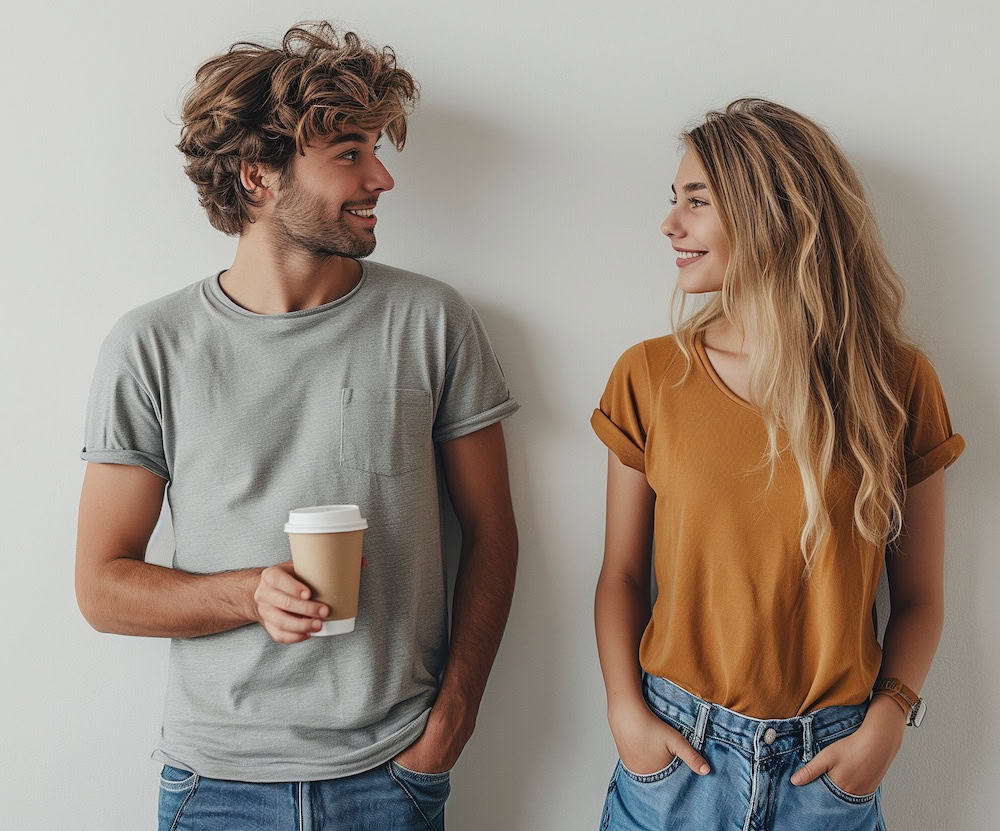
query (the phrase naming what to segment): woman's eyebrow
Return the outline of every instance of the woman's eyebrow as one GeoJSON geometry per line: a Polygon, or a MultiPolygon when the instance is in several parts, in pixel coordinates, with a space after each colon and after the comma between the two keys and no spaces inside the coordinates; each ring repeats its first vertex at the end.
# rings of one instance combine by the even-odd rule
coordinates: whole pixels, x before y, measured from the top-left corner
{"type": "MultiPolygon", "coordinates": [[[[681,189],[686,193],[690,193],[695,191],[704,189],[707,190],[707,185],[700,182],[691,182],[684,185],[681,189]]],[[[672,192],[676,195],[676,189],[672,183],[671,188],[672,192]]]]}

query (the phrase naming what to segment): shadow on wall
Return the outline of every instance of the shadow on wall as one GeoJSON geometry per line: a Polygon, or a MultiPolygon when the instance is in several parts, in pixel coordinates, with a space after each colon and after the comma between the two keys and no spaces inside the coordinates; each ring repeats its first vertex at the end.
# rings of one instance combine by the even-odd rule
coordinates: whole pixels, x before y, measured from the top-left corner
{"type": "MultiPolygon", "coordinates": [[[[408,236],[422,263],[399,262],[449,281],[449,271],[459,288],[480,314],[506,374],[512,395],[522,404],[521,410],[504,423],[512,492],[520,540],[518,578],[510,616],[478,716],[476,730],[454,771],[447,813],[449,826],[495,831],[534,827],[530,811],[533,783],[545,781],[547,771],[535,769],[531,746],[544,746],[555,740],[554,731],[557,679],[572,672],[553,647],[548,609],[562,587],[548,560],[532,548],[543,518],[538,509],[546,501],[531,479],[526,436],[529,423],[535,438],[551,413],[545,389],[528,346],[537,340],[510,311],[510,305],[500,306],[483,301],[469,282],[458,282],[468,275],[447,251],[458,240],[462,251],[501,251],[513,240],[524,244],[525,218],[503,207],[524,196],[515,192],[511,170],[521,163],[519,141],[501,123],[479,120],[466,113],[421,106],[413,117],[406,151],[393,161],[394,171],[420,212],[401,223],[402,253],[408,236]],[[432,258],[436,255],[449,262],[442,272],[432,258]]],[[[460,558],[461,538],[457,522],[442,485],[445,540],[451,600],[460,558]]],[[[390,242],[394,249],[401,243],[396,237],[390,242]]]]}
{"type": "MultiPolygon", "coordinates": [[[[506,372],[512,395],[522,404],[520,411],[504,422],[512,494],[518,527],[520,551],[517,584],[508,623],[480,711],[476,731],[453,774],[453,796],[447,807],[448,825],[492,831],[534,827],[528,808],[540,795],[531,793],[536,783],[545,781],[548,771],[534,767],[543,763],[531,747],[545,747],[558,740],[555,729],[559,679],[572,676],[573,668],[561,657],[568,653],[553,642],[552,600],[562,592],[559,576],[537,546],[543,535],[545,495],[530,475],[528,425],[536,425],[546,407],[546,390],[527,352],[532,339],[507,308],[479,304],[472,296],[506,372]]],[[[446,523],[449,569],[452,585],[459,561],[460,541],[456,520],[449,507],[446,523]]]]}
{"type": "MultiPolygon", "coordinates": [[[[976,489],[976,493],[995,493],[1000,485],[996,472],[1000,469],[1000,450],[994,442],[981,440],[1000,420],[1000,413],[991,412],[989,389],[972,401],[967,398],[982,390],[981,379],[990,375],[989,356],[967,352],[965,332],[981,328],[982,340],[971,334],[972,342],[988,342],[989,324],[981,310],[996,309],[996,298],[975,295],[990,281],[967,279],[982,268],[975,260],[976,243],[968,227],[950,221],[948,213],[940,211],[940,194],[928,190],[907,171],[879,159],[854,159],[879,215],[883,238],[898,240],[889,256],[908,292],[903,320],[914,322],[907,329],[935,365],[946,391],[962,390],[963,400],[948,400],[954,429],[965,437],[968,449],[947,474],[949,515],[945,554],[945,619],[943,635],[922,694],[928,699],[928,717],[918,731],[909,728],[902,748],[883,784],[887,825],[905,828],[978,828],[973,806],[993,785],[976,771],[989,771],[993,748],[983,732],[983,691],[990,688],[985,655],[996,648],[975,625],[986,615],[968,604],[987,575],[965,552],[989,549],[987,541],[975,539],[977,525],[960,520],[978,514],[987,506],[962,504],[958,496],[973,492],[960,483],[994,481],[994,486],[976,489]],[[929,333],[936,330],[946,334],[935,342],[929,333]]],[[[963,181],[963,191],[974,204],[990,204],[984,182],[963,181]]],[[[890,608],[884,573],[878,596],[879,621],[884,624],[890,608]]]]}

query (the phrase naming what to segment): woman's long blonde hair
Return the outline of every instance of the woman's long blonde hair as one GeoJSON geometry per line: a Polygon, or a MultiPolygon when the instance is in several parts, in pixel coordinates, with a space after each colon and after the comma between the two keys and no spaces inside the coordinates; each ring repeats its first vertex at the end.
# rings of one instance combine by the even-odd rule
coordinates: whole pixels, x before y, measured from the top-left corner
{"type": "MultiPolygon", "coordinates": [[[[898,357],[914,347],[901,328],[900,314],[904,299],[903,285],[884,254],[876,223],[857,174],[828,134],[814,122],[787,108],[762,99],[739,99],[720,111],[709,112],[702,124],[684,133],[683,139],[705,169],[719,219],[730,244],[730,256],[721,291],[689,319],[672,327],[690,373],[695,336],[724,315],[752,346],[749,389],[767,428],[768,444],[761,463],[770,463],[770,486],[779,454],[778,433],[783,429],[803,482],[805,512],[799,545],[808,575],[831,532],[826,485],[834,466],[843,466],[859,484],[854,503],[854,525],[863,538],[874,544],[895,541],[901,529],[904,486],[899,441],[907,416],[897,378],[898,357]]],[[[677,288],[670,306],[676,307],[677,288]]]]}

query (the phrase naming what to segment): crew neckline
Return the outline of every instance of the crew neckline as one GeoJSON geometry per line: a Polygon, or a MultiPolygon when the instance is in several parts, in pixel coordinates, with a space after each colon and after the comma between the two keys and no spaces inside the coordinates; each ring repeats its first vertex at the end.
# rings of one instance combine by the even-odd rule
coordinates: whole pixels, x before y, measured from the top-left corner
{"type": "Polygon", "coordinates": [[[735,393],[721,378],[713,365],[704,345],[704,330],[700,330],[695,335],[694,340],[695,350],[704,369],[717,389],[732,401],[752,413],[759,414],[761,410],[753,404],[735,393]]]}
{"type": "Polygon", "coordinates": [[[361,277],[356,286],[344,295],[328,303],[313,307],[277,314],[261,314],[253,312],[241,306],[232,300],[221,287],[220,277],[228,269],[222,269],[207,281],[209,291],[213,298],[227,309],[244,317],[259,320],[275,320],[296,319],[321,314],[344,304],[358,294],[367,281],[370,266],[366,260],[357,260],[361,267],[361,277]]]}

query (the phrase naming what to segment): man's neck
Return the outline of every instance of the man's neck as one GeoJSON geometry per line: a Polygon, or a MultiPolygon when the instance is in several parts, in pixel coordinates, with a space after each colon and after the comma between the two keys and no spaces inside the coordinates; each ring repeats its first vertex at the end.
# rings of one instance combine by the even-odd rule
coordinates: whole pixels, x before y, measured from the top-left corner
{"type": "Polygon", "coordinates": [[[220,276],[220,286],[229,298],[239,306],[257,314],[272,315],[312,308],[332,302],[345,295],[358,285],[362,274],[360,263],[352,258],[334,256],[319,258],[300,252],[277,250],[260,238],[247,235],[240,238],[233,265],[220,276]]]}

